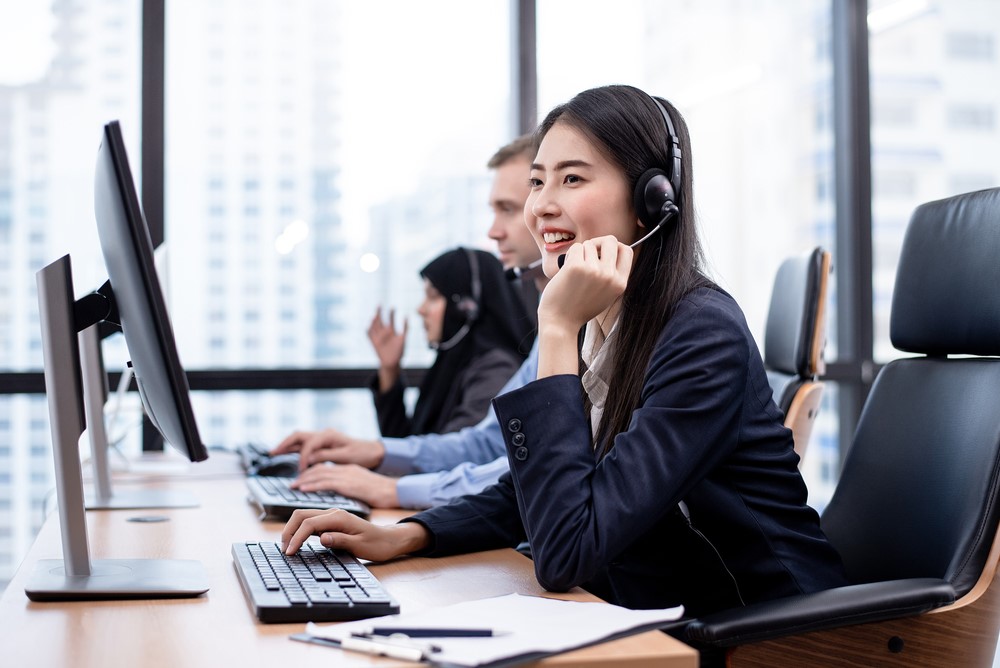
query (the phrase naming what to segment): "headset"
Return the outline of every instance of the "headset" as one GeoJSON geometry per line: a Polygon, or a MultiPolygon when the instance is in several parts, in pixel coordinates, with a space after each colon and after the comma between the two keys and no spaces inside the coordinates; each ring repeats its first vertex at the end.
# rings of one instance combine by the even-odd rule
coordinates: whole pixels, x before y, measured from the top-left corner
{"type": "Polygon", "coordinates": [[[459,343],[468,334],[473,324],[479,319],[482,288],[480,274],[480,259],[474,250],[467,248],[463,248],[468,259],[470,267],[471,285],[471,296],[467,295],[453,294],[451,298],[457,309],[463,316],[465,321],[460,329],[446,341],[438,343],[435,347],[438,351],[447,351],[459,343]]]}
{"type": "MultiPolygon", "coordinates": [[[[635,248],[661,229],[664,224],[678,215],[679,209],[677,203],[681,190],[682,154],[679,140],[666,107],[652,95],[646,94],[662,116],[668,138],[668,162],[669,172],[659,167],[650,168],[640,175],[633,192],[633,205],[639,219],[650,231],[629,246],[635,248]]],[[[524,278],[536,278],[541,272],[542,261],[540,258],[526,267],[513,267],[504,273],[509,280],[524,278]]],[[[563,266],[566,255],[560,255],[557,262],[559,267],[563,266]]]]}
{"type": "Polygon", "coordinates": [[[640,221],[651,230],[631,246],[634,247],[643,242],[679,213],[677,203],[681,189],[681,147],[670,116],[663,104],[653,96],[647,94],[662,116],[668,138],[668,162],[669,172],[657,167],[650,168],[639,177],[633,195],[633,204],[640,221]]]}

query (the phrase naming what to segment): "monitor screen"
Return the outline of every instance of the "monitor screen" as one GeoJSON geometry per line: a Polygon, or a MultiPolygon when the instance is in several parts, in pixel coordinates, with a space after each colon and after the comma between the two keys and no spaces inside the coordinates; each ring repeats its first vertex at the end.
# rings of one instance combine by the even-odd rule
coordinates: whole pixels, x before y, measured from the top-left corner
{"type": "Polygon", "coordinates": [[[155,266],[152,242],[136,192],[119,123],[113,121],[105,125],[95,171],[95,213],[101,247],[137,385],[146,413],[167,442],[179,450],[193,462],[207,459],[207,450],[200,438],[190,401],[188,381],[179,360],[173,333],[155,266]]]}

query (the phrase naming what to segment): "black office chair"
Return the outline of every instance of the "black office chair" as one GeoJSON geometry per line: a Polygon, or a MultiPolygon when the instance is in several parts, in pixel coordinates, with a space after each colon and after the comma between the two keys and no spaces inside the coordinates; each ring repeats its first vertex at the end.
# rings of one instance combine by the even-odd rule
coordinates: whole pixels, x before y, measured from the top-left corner
{"type": "Polygon", "coordinates": [[[785,415],[785,425],[792,430],[796,451],[801,459],[805,453],[823,395],[823,383],[816,379],[822,373],[828,279],[830,274],[831,255],[819,246],[806,254],[786,259],[779,268],[774,281],[766,324],[764,343],[764,364],[775,402],[785,415]]]}
{"type": "Polygon", "coordinates": [[[833,498],[822,517],[822,527],[843,558],[852,585],[727,611],[691,622],[685,636],[697,646],[726,649],[729,666],[766,665],[991,666],[1000,627],[1000,587],[994,586],[1000,552],[996,531],[1000,514],[1000,217],[1000,187],[921,205],[914,213],[904,239],[892,303],[890,335],[896,349],[921,356],[896,360],[885,366],[872,386],[833,498]]]}

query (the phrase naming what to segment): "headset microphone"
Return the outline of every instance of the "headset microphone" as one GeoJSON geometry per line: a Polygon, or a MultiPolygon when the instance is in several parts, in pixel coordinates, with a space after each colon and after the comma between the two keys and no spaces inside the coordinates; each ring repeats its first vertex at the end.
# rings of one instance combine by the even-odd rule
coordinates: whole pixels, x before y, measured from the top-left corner
{"type": "MultiPolygon", "coordinates": [[[[661,229],[664,224],[678,213],[678,208],[671,202],[666,202],[663,207],[663,211],[664,215],[654,227],[642,237],[636,241],[630,244],[630,248],[635,248],[644,242],[661,229]]],[[[558,255],[557,263],[559,268],[562,268],[565,262],[565,254],[558,255]]]]}
{"type": "Polygon", "coordinates": [[[521,279],[525,280],[539,278],[542,274],[542,268],[543,260],[539,259],[524,267],[512,267],[504,271],[505,278],[511,281],[521,279]]]}

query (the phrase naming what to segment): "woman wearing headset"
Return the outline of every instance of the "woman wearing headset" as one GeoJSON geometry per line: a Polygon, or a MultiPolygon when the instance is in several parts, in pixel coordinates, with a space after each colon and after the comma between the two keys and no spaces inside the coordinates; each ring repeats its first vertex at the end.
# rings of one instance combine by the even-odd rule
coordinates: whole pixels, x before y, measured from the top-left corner
{"type": "Polygon", "coordinates": [[[694,615],[847,583],[838,555],[824,537],[797,468],[792,438],[773,402],[758,349],[734,300],[704,276],[694,219],[690,145],[684,121],[672,107],[633,87],[613,86],[589,90],[551,111],[540,126],[527,209],[537,221],[532,231],[543,251],[544,273],[551,278],[539,306],[539,379],[494,401],[510,460],[510,472],[485,491],[415,515],[394,526],[375,526],[341,511],[296,511],[281,535],[287,552],[294,552],[309,535],[318,534],[323,544],[379,561],[407,554],[436,556],[530,543],[538,582],[552,591],[581,586],[611,602],[636,609],[682,604],[694,615]],[[577,348],[578,331],[586,327],[582,349],[577,348]],[[659,228],[634,250],[629,246],[659,228]]]}
{"type": "Polygon", "coordinates": [[[523,303],[504,275],[503,267],[494,256],[484,251],[460,248],[443,253],[420,271],[424,282],[425,298],[418,310],[426,331],[429,345],[439,352],[420,386],[418,399],[411,416],[407,414],[403,398],[404,386],[400,365],[404,350],[406,324],[400,332],[395,329],[392,313],[386,323],[378,309],[369,327],[368,335],[379,358],[379,373],[371,385],[381,434],[385,437],[403,437],[415,434],[451,432],[479,422],[486,414],[491,400],[522,363],[533,340],[531,323],[523,303]]]}

